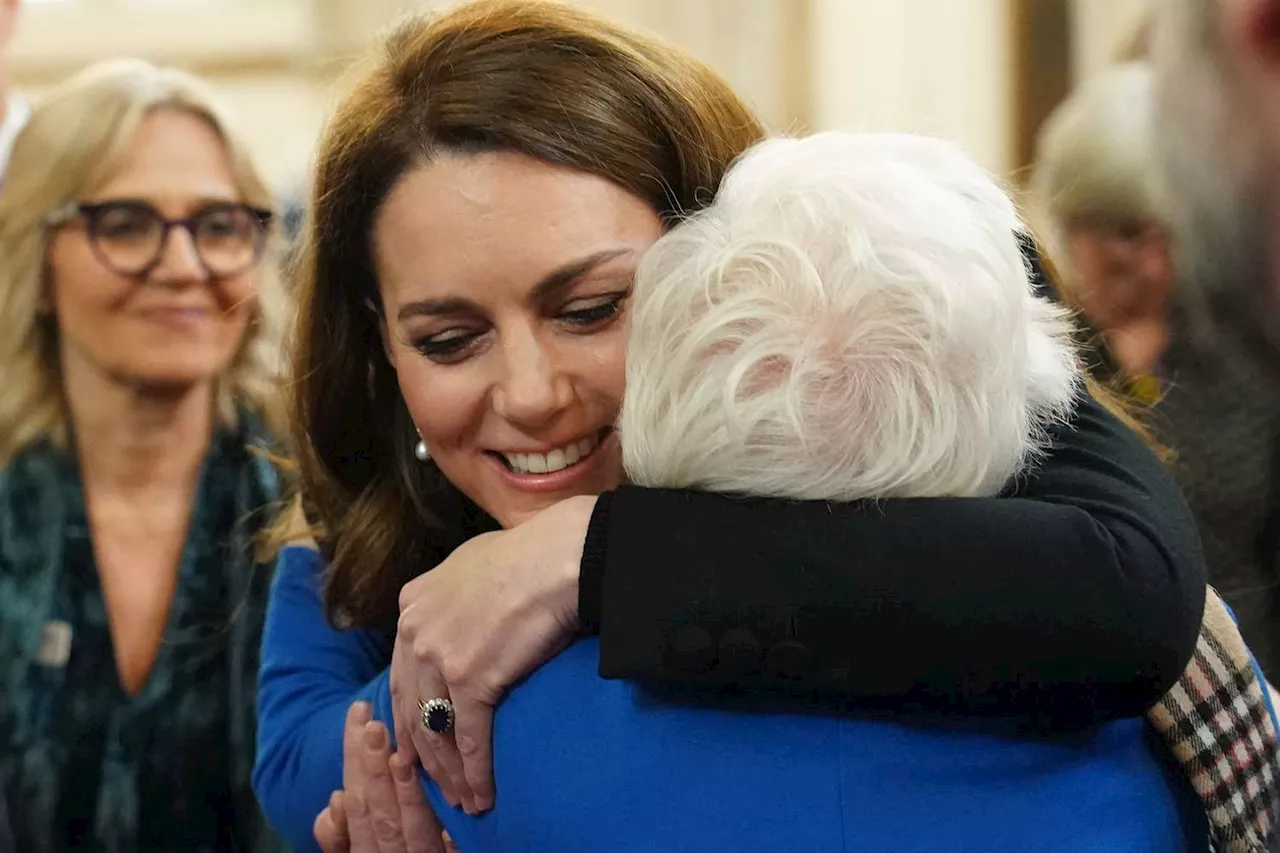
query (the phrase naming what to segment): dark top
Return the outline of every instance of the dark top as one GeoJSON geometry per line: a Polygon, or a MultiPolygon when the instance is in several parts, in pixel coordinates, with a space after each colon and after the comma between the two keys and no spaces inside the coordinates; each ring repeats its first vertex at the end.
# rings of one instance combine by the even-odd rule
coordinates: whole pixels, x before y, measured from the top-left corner
{"type": "Polygon", "coordinates": [[[823,690],[866,700],[894,697],[894,705],[1031,716],[1060,724],[1137,716],[1169,690],[1189,661],[1198,633],[1205,595],[1205,570],[1194,523],[1172,477],[1149,448],[1095,401],[1085,399],[1071,425],[1057,430],[1053,451],[1036,473],[999,498],[904,499],[848,504],[734,498],[700,493],[624,487],[600,499],[588,533],[580,583],[580,612],[587,632],[600,632],[601,676],[823,690]]]}
{"type": "Polygon", "coordinates": [[[1173,468],[1199,525],[1209,569],[1209,579],[1235,611],[1243,635],[1270,679],[1280,680],[1280,504],[1280,395],[1276,394],[1275,364],[1263,360],[1242,337],[1221,333],[1202,341],[1178,305],[1170,316],[1170,340],[1160,362],[1164,382],[1155,427],[1176,453],[1173,468]]]}
{"type": "Polygon", "coordinates": [[[275,494],[274,476],[266,464],[249,456],[244,432],[227,430],[214,439],[202,473],[167,624],[154,666],[137,695],[129,696],[120,685],[77,467],[73,459],[43,443],[24,452],[0,476],[0,669],[7,706],[0,710],[0,785],[11,837],[0,837],[0,849],[36,853],[87,850],[114,853],[276,850],[257,815],[248,781],[253,745],[252,706],[258,642],[265,601],[266,574],[248,558],[253,510],[262,508],[275,494]]]}

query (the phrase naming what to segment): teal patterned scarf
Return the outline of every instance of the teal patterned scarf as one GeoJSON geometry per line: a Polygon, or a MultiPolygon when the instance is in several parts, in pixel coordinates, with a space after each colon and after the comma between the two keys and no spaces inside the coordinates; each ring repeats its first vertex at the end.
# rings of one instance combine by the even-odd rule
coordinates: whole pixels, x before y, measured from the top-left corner
{"type": "MultiPolygon", "coordinates": [[[[149,804],[139,803],[134,783],[142,768],[86,767],[69,760],[73,747],[53,729],[54,710],[75,700],[55,659],[68,638],[60,635],[57,610],[69,569],[68,543],[76,541],[72,528],[83,523],[83,496],[75,461],[46,442],[25,449],[0,475],[0,692],[5,698],[0,707],[0,851],[15,849],[14,833],[37,847],[24,853],[62,850],[67,833],[57,816],[67,774],[101,773],[91,847],[110,853],[153,850],[138,814],[149,804]]],[[[254,541],[280,494],[279,474],[267,460],[248,448],[269,446],[265,430],[256,419],[242,412],[237,429],[220,432],[210,446],[197,505],[207,499],[221,509],[205,518],[196,510],[187,549],[204,549],[203,568],[213,567],[219,600],[227,602],[219,635],[219,665],[225,672],[225,698],[218,694],[216,705],[225,710],[225,755],[205,757],[227,777],[227,800],[217,805],[235,840],[230,848],[251,853],[272,853],[283,850],[258,810],[250,782],[255,738],[255,696],[260,642],[271,568],[254,560],[254,541]]]]}

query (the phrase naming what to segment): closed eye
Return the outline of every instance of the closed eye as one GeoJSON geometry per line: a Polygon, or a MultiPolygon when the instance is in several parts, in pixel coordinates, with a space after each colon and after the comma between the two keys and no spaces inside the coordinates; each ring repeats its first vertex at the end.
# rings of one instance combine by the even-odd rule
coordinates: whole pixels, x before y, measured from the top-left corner
{"type": "Polygon", "coordinates": [[[562,311],[559,317],[573,325],[584,328],[595,326],[612,319],[620,313],[623,303],[629,294],[625,292],[620,292],[603,297],[585,304],[582,302],[570,303],[584,306],[562,311]]]}
{"type": "Polygon", "coordinates": [[[439,362],[446,363],[459,360],[480,335],[472,333],[452,331],[429,337],[422,338],[413,342],[414,349],[426,357],[439,362]]]}

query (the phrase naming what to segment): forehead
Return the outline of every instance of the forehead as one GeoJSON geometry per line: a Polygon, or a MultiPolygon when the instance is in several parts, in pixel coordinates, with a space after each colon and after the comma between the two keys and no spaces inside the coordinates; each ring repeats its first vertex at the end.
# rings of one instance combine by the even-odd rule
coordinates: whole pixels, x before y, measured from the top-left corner
{"type": "Polygon", "coordinates": [[[94,194],[100,197],[125,196],[161,201],[173,198],[235,198],[239,195],[226,143],[209,122],[188,112],[174,109],[159,109],[145,116],[108,175],[95,186],[94,194]]]}
{"type": "Polygon", "coordinates": [[[474,155],[445,155],[408,173],[397,183],[379,212],[374,226],[374,249],[381,276],[396,281],[409,278],[422,285],[463,287],[480,283],[529,281],[565,263],[604,249],[629,248],[642,252],[662,231],[659,217],[646,203],[603,177],[557,167],[516,154],[493,153],[474,155]]]}

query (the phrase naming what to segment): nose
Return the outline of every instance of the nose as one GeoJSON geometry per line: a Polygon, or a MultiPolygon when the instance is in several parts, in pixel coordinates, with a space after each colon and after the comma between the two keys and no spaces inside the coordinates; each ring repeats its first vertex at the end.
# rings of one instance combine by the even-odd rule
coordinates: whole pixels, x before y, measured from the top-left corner
{"type": "Polygon", "coordinates": [[[546,427],[571,405],[574,393],[571,379],[562,362],[562,358],[555,348],[540,339],[536,332],[532,330],[521,334],[513,340],[510,336],[505,339],[501,350],[503,375],[494,388],[492,401],[494,409],[501,417],[522,428],[531,431],[546,427]]]}
{"type": "Polygon", "coordinates": [[[150,276],[157,283],[181,284],[204,280],[207,275],[196,248],[193,237],[187,229],[182,227],[174,227],[169,230],[160,248],[160,254],[150,276]]]}

